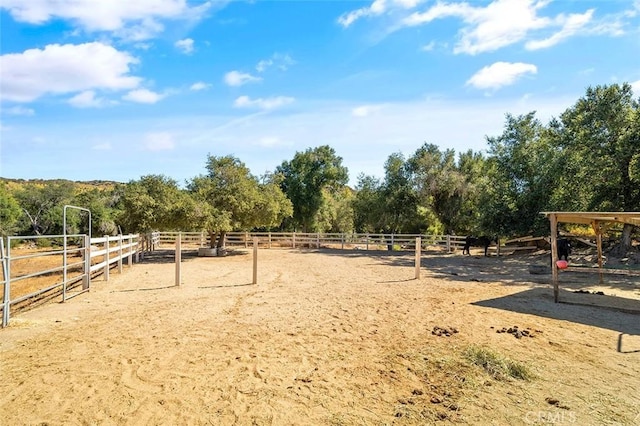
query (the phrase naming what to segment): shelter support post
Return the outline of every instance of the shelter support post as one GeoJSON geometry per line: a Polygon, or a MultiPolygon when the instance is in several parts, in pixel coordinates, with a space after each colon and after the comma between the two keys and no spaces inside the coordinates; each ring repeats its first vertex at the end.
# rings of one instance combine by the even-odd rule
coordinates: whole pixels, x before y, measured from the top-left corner
{"type": "Polygon", "coordinates": [[[596,234],[596,241],[598,258],[599,278],[599,283],[603,285],[603,262],[602,257],[603,259],[602,242],[602,228],[600,222],[594,219],[591,224],[596,234]]]}
{"type": "Polygon", "coordinates": [[[558,258],[557,245],[557,234],[558,230],[557,223],[558,225],[557,217],[554,213],[549,216],[550,222],[550,228],[551,236],[550,234],[551,250],[551,260],[552,280],[554,288],[554,299],[555,303],[559,303],[559,292],[558,273],[557,262],[558,258]]]}

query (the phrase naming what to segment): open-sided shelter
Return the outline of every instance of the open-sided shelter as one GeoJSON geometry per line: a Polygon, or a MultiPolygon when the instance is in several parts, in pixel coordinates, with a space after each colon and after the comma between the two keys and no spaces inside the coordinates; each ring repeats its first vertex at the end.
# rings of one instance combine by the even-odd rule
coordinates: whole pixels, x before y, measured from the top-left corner
{"type": "Polygon", "coordinates": [[[596,234],[596,238],[598,257],[598,263],[601,283],[602,281],[602,229],[603,223],[619,223],[640,226],[640,212],[542,212],[550,221],[551,252],[552,258],[552,277],[554,288],[554,299],[556,303],[559,301],[559,291],[557,262],[558,258],[557,245],[557,237],[558,223],[563,223],[584,224],[591,225],[596,234]]]}

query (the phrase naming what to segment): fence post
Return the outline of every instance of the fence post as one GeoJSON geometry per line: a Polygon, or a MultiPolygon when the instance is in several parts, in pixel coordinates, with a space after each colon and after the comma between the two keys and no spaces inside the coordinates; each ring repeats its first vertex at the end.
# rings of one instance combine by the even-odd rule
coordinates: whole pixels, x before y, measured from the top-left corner
{"type": "Polygon", "coordinates": [[[127,236],[128,246],[128,266],[131,267],[132,265],[133,242],[132,234],[130,234],[127,236]]]}
{"type": "Polygon", "coordinates": [[[105,239],[105,243],[104,247],[105,251],[104,260],[105,260],[104,275],[104,280],[107,281],[109,280],[109,271],[110,267],[109,260],[110,257],[109,252],[110,249],[109,244],[109,236],[105,235],[104,237],[105,239]]]}
{"type": "Polygon", "coordinates": [[[297,233],[293,232],[292,245],[295,250],[296,244],[296,234],[297,233]]]}
{"type": "MultiPolygon", "coordinates": [[[[9,268],[8,264],[9,260],[8,254],[5,258],[4,237],[0,236],[0,261],[2,264],[2,268],[4,283],[3,306],[3,311],[2,326],[3,328],[7,326],[9,321],[10,297],[10,281],[9,268]]],[[[9,250],[10,244],[10,240],[11,239],[7,238],[7,250],[9,250]]]]}
{"type": "Polygon", "coordinates": [[[343,232],[341,235],[341,249],[344,250],[345,237],[343,232]]]}
{"type": "Polygon", "coordinates": [[[269,232],[268,235],[268,248],[271,249],[272,247],[271,236],[271,232],[269,232]]]}
{"type": "Polygon", "coordinates": [[[89,236],[85,234],[84,241],[85,250],[84,263],[84,269],[83,273],[86,275],[83,278],[83,290],[86,290],[90,288],[91,274],[91,241],[89,236]]]}
{"type": "Polygon", "coordinates": [[[119,255],[118,262],[118,267],[119,273],[122,273],[123,269],[123,260],[122,262],[123,254],[123,248],[122,246],[123,238],[122,234],[118,234],[118,245],[119,243],[118,251],[119,255]]]}
{"type": "Polygon", "coordinates": [[[369,237],[368,233],[366,234],[365,235],[366,249],[368,252],[369,248],[369,237]]]}
{"type": "Polygon", "coordinates": [[[245,232],[244,240],[245,244],[245,248],[248,248],[248,234],[249,233],[245,232]]]}
{"type": "Polygon", "coordinates": [[[182,241],[181,233],[179,233],[176,239],[175,256],[175,286],[181,286],[181,239],[182,241]]]}
{"type": "Polygon", "coordinates": [[[320,240],[319,233],[316,233],[316,244],[318,250],[320,247],[320,240]]]}
{"type": "Polygon", "coordinates": [[[253,278],[252,282],[253,284],[257,284],[257,263],[258,243],[258,238],[254,236],[253,241],[253,278]]]}
{"type": "Polygon", "coordinates": [[[415,279],[419,279],[420,277],[421,254],[421,238],[417,236],[416,240],[415,259],[415,279]]]}

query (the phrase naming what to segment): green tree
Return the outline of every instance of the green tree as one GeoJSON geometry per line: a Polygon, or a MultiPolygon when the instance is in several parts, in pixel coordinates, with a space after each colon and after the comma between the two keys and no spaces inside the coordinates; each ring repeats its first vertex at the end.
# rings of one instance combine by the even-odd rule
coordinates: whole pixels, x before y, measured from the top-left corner
{"type": "Polygon", "coordinates": [[[314,222],[323,202],[323,190],[338,191],[348,182],[348,169],[342,165],[342,158],[337,156],[333,148],[326,145],[311,149],[304,152],[297,152],[291,161],[285,161],[275,170],[282,174],[284,178],[281,184],[281,188],[293,204],[293,228],[301,227],[305,233],[314,228],[314,222]]]}
{"type": "Polygon", "coordinates": [[[314,222],[316,232],[351,233],[354,229],[353,192],[349,187],[345,186],[341,190],[331,191],[324,189],[323,194],[322,203],[314,222]]]}
{"type": "MultiPolygon", "coordinates": [[[[561,176],[561,186],[566,190],[562,193],[567,199],[573,195],[577,200],[576,209],[591,211],[640,211],[640,174],[637,167],[640,162],[640,104],[634,97],[630,84],[614,85],[589,87],[584,96],[562,114],[558,120],[552,123],[556,145],[564,154],[564,165],[567,172],[561,176]]],[[[623,254],[631,245],[631,237],[632,225],[625,225],[619,251],[623,254]]]]}
{"type": "Polygon", "coordinates": [[[358,177],[358,182],[355,189],[355,195],[352,202],[353,216],[354,225],[356,232],[374,233],[379,231],[384,225],[382,222],[383,213],[382,212],[382,192],[380,180],[372,176],[361,174],[358,177]]]}
{"type": "Polygon", "coordinates": [[[0,237],[4,237],[13,235],[19,230],[19,221],[23,213],[17,200],[12,195],[6,187],[6,185],[0,184],[0,237]]]}
{"type": "Polygon", "coordinates": [[[120,190],[118,206],[120,211],[117,215],[117,222],[125,232],[148,232],[158,230],[187,230],[191,224],[195,208],[194,203],[185,192],[178,187],[177,181],[164,175],[146,175],[135,181],[130,181],[120,190]]]}
{"type": "MultiPolygon", "coordinates": [[[[120,232],[115,221],[115,217],[117,213],[116,207],[117,201],[114,190],[107,190],[94,188],[82,192],[76,195],[73,201],[73,205],[91,210],[92,228],[92,235],[115,235],[120,232]]],[[[83,232],[87,231],[81,228],[82,225],[76,216],[83,214],[73,209],[67,211],[67,219],[74,218],[74,227],[79,227],[76,229],[68,229],[69,233],[83,232]]]]}
{"type": "Polygon", "coordinates": [[[557,181],[561,168],[561,158],[550,144],[549,132],[535,117],[535,112],[515,117],[507,113],[505,129],[501,136],[487,138],[490,147],[491,161],[488,171],[490,181],[480,203],[485,207],[481,219],[485,229],[493,230],[502,235],[521,235],[531,233],[542,235],[548,232],[548,222],[539,214],[551,205],[552,195],[557,186],[557,181]]]}
{"type": "Polygon", "coordinates": [[[449,232],[457,228],[458,218],[463,212],[462,207],[465,199],[467,186],[465,176],[458,170],[455,159],[455,151],[451,149],[441,151],[435,144],[423,144],[408,161],[408,167],[412,174],[415,188],[420,197],[420,204],[434,212],[438,219],[449,232]]]}
{"type": "Polygon", "coordinates": [[[291,204],[278,187],[282,178],[278,175],[271,175],[265,178],[261,185],[258,180],[240,160],[232,156],[217,157],[209,155],[206,164],[207,174],[192,179],[187,187],[199,204],[199,218],[198,222],[202,228],[207,230],[211,239],[211,247],[223,247],[226,233],[233,230],[248,230],[259,227],[273,227],[278,225],[283,219],[291,214],[292,209],[291,204]]]}
{"type": "Polygon", "coordinates": [[[16,191],[15,197],[24,213],[23,218],[26,218],[26,225],[23,229],[28,229],[36,235],[51,235],[63,233],[63,208],[65,204],[70,204],[74,196],[74,186],[71,182],[65,181],[58,181],[44,184],[34,183],[25,184],[22,189],[16,191]]]}
{"type": "Polygon", "coordinates": [[[396,233],[417,231],[416,227],[418,220],[418,196],[412,185],[412,176],[410,166],[405,160],[402,154],[396,153],[389,156],[385,163],[385,179],[380,189],[380,196],[378,200],[382,206],[382,215],[381,219],[382,229],[379,230],[388,233],[396,233]]]}

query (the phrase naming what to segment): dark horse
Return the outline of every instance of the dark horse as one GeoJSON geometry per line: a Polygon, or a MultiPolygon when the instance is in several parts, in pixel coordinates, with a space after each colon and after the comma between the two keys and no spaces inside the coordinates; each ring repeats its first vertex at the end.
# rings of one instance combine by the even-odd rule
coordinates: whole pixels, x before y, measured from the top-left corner
{"type": "Polygon", "coordinates": [[[571,245],[569,240],[565,238],[562,238],[557,240],[557,250],[558,258],[559,260],[563,260],[563,258],[568,261],[568,257],[571,252],[571,245]]]}
{"type": "Polygon", "coordinates": [[[488,248],[493,242],[497,242],[497,237],[479,236],[481,237],[467,236],[465,240],[465,244],[463,248],[463,255],[465,254],[470,255],[470,247],[473,246],[484,247],[484,255],[488,257],[488,248]]]}

